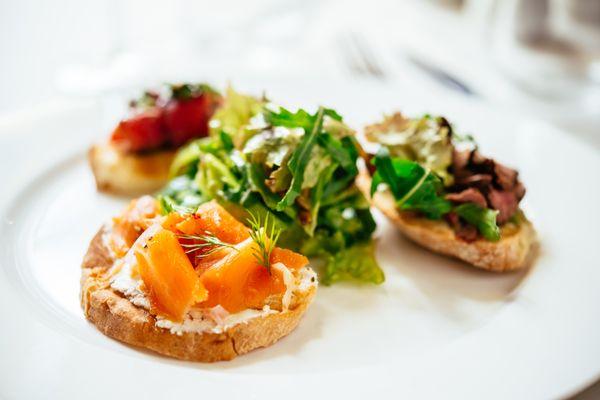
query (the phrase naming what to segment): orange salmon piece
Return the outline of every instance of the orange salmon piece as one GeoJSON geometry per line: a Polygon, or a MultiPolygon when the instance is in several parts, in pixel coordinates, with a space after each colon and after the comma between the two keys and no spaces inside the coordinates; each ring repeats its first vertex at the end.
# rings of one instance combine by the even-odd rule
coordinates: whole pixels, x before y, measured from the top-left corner
{"type": "Polygon", "coordinates": [[[139,273],[148,293],[151,304],[157,314],[168,318],[174,321],[181,321],[191,306],[196,303],[207,299],[208,293],[197,274],[174,233],[162,228],[148,240],[145,245],[134,251],[138,266],[139,273]]]}
{"type": "Polygon", "coordinates": [[[122,257],[131,247],[144,230],[147,229],[152,222],[151,219],[157,216],[158,210],[158,206],[156,200],[150,196],[143,196],[139,198],[132,200],[124,211],[118,216],[113,218],[113,229],[110,238],[110,246],[118,257],[122,257]]]}
{"type": "Polygon", "coordinates": [[[308,258],[300,254],[288,249],[280,248],[276,247],[271,251],[270,261],[272,265],[277,263],[281,263],[285,265],[288,269],[293,270],[298,270],[307,265],[309,262],[308,258]]]}
{"type": "Polygon", "coordinates": [[[175,225],[176,229],[185,234],[196,235],[208,232],[214,235],[222,241],[231,244],[237,244],[245,240],[250,237],[248,228],[241,222],[237,220],[220,205],[215,201],[211,201],[200,206],[195,214],[188,216],[181,222],[175,225]]]}
{"type": "Polygon", "coordinates": [[[207,300],[203,302],[201,306],[212,307],[220,305],[232,314],[249,308],[262,308],[267,297],[271,295],[283,293],[286,289],[281,272],[273,267],[270,275],[265,267],[259,264],[254,254],[258,249],[256,244],[251,238],[236,246],[237,251],[233,250],[225,257],[207,269],[200,278],[209,293],[207,300]]]}

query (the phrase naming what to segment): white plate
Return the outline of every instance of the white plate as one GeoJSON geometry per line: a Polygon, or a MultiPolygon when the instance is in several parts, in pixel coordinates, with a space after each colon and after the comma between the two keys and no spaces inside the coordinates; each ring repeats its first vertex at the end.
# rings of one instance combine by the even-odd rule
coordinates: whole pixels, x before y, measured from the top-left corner
{"type": "Polygon", "coordinates": [[[388,278],[382,287],[344,285],[320,288],[317,298],[297,330],[275,345],[228,362],[206,365],[172,360],[135,349],[105,337],[84,319],[79,306],[79,264],[89,241],[99,225],[123,206],[124,200],[96,193],[85,159],[86,146],[102,137],[115,118],[106,102],[90,102],[59,112],[0,127],[0,216],[0,398],[172,398],[183,396],[258,398],[362,398],[375,395],[386,398],[417,397],[494,399],[519,398],[552,398],[572,393],[596,378],[600,372],[600,272],[599,251],[600,159],[597,153],[552,127],[450,99],[429,99],[378,86],[327,87],[307,84],[302,87],[268,84],[273,97],[296,105],[323,103],[337,107],[355,127],[397,107],[414,111],[443,111],[461,130],[475,133],[484,152],[519,168],[529,190],[523,205],[539,231],[542,249],[534,268],[529,273],[497,274],[483,272],[426,252],[403,239],[378,213],[378,256],[388,278]]]}

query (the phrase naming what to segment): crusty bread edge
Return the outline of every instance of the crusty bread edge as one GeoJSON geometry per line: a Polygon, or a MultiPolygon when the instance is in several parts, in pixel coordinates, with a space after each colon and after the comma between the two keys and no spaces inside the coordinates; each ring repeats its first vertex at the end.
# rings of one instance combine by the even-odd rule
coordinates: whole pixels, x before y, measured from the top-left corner
{"type": "Polygon", "coordinates": [[[98,144],[92,146],[88,151],[87,158],[94,176],[97,189],[102,192],[131,197],[154,192],[162,187],[168,181],[169,168],[175,154],[175,150],[161,150],[146,154],[124,154],[109,144],[98,144]]]}
{"type": "Polygon", "coordinates": [[[457,238],[451,227],[444,221],[434,221],[417,217],[409,213],[398,212],[393,197],[388,191],[378,192],[371,198],[370,194],[371,178],[364,168],[357,177],[356,184],[366,197],[407,237],[416,243],[434,252],[460,259],[476,267],[492,271],[503,272],[524,268],[530,265],[536,252],[537,244],[536,232],[532,224],[527,220],[522,221],[518,227],[502,228],[502,238],[497,242],[480,239],[470,243],[457,238]]]}
{"type": "Polygon", "coordinates": [[[157,327],[155,318],[147,311],[134,305],[119,293],[111,289],[104,275],[114,262],[102,239],[105,230],[101,229],[92,240],[82,263],[81,294],[81,304],[86,318],[102,332],[108,336],[131,345],[145,348],[164,355],[184,360],[206,362],[229,360],[258,348],[269,346],[295,329],[315,294],[317,285],[312,286],[298,298],[288,310],[250,319],[246,322],[235,325],[222,333],[202,332],[185,332],[180,335],[174,334],[167,329],[157,327]]]}

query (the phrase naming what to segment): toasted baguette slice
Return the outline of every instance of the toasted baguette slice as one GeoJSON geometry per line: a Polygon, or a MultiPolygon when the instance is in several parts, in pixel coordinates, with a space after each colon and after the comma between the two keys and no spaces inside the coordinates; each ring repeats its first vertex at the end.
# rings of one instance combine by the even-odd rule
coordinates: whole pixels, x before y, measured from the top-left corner
{"type": "Polygon", "coordinates": [[[435,252],[460,259],[476,267],[497,272],[511,271],[528,266],[533,258],[536,241],[536,234],[532,224],[527,219],[518,225],[512,224],[505,224],[501,229],[501,239],[497,242],[491,242],[484,239],[480,239],[469,243],[457,238],[452,228],[444,221],[436,221],[416,216],[412,213],[398,212],[392,194],[388,192],[376,192],[372,199],[370,195],[371,179],[367,171],[363,170],[357,178],[357,185],[363,193],[403,234],[416,243],[435,252]]]}
{"type": "Polygon", "coordinates": [[[95,145],[88,151],[88,157],[95,179],[98,190],[118,195],[133,196],[151,193],[161,188],[168,180],[169,167],[175,154],[175,150],[164,150],[156,151],[146,154],[125,154],[109,144],[95,145]]]}
{"type": "Polygon", "coordinates": [[[286,310],[256,317],[229,327],[221,333],[203,332],[186,332],[179,334],[172,333],[169,329],[157,327],[155,317],[143,308],[137,307],[121,294],[111,288],[106,274],[115,261],[103,241],[104,227],[92,239],[82,265],[81,292],[81,302],[86,318],[101,331],[108,336],[134,346],[142,347],[164,355],[184,360],[207,362],[229,360],[258,348],[269,346],[295,329],[314,296],[316,289],[316,283],[309,285],[300,292],[295,291],[292,302],[286,310]]]}

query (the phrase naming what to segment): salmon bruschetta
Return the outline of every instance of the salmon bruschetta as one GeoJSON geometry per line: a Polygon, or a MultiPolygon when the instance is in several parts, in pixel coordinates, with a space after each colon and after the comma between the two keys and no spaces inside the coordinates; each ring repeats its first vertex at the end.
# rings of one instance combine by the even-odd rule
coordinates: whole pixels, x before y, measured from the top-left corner
{"type": "Polygon", "coordinates": [[[316,275],[303,255],[276,246],[279,234],[269,217],[252,217],[247,227],[214,201],[206,203],[192,211],[182,209],[163,214],[156,198],[145,196],[134,200],[118,217],[102,227],[92,240],[82,265],[81,302],[86,318],[106,335],[120,341],[178,359],[208,362],[227,360],[261,347],[269,346],[295,329],[312,300],[318,285],[316,275]]]}

